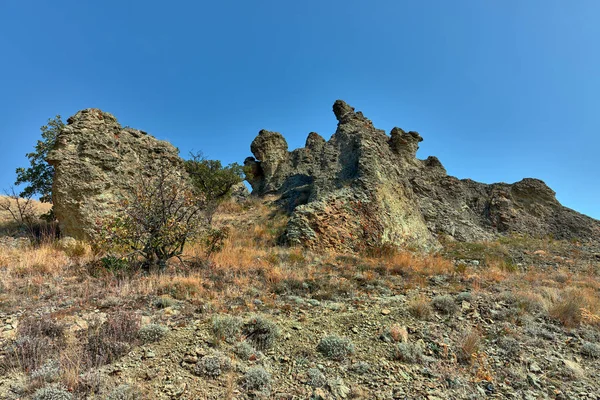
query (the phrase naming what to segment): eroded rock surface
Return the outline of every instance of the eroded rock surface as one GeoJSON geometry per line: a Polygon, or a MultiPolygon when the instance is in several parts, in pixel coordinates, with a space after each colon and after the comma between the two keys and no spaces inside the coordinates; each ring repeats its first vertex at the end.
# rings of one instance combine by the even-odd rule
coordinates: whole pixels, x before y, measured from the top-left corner
{"type": "Polygon", "coordinates": [[[48,162],[56,168],[53,184],[53,199],[54,209],[63,235],[79,239],[88,239],[93,236],[98,220],[115,211],[121,200],[127,198],[133,187],[139,184],[140,173],[150,176],[163,166],[183,172],[183,162],[178,155],[178,150],[168,142],[158,140],[142,131],[129,128],[122,128],[114,116],[98,109],[84,109],[68,119],[68,123],[59,135],[55,146],[48,156],[48,162]]]}
{"type": "Polygon", "coordinates": [[[491,239],[499,235],[513,232],[564,239],[594,240],[600,236],[600,222],[562,206],[555,198],[555,193],[539,179],[525,179],[513,184],[485,184],[448,176],[441,162],[434,156],[421,161],[415,157],[422,138],[417,132],[408,132],[396,127],[389,133],[375,128],[371,121],[339,99],[332,108],[339,124],[335,133],[328,142],[316,133],[309,134],[305,147],[290,152],[282,134],[262,130],[252,143],[251,150],[254,156],[246,159],[247,179],[257,195],[280,194],[282,204],[292,213],[286,234],[288,242],[314,248],[360,251],[368,247],[386,244],[415,246],[427,249],[438,247],[441,234],[465,242],[491,239]]]}

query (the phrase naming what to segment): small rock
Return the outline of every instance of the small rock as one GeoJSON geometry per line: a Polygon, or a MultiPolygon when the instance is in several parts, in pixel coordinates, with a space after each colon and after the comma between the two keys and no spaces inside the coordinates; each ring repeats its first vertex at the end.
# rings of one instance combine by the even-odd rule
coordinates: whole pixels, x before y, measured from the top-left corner
{"type": "Polygon", "coordinates": [[[382,309],[381,312],[382,315],[388,315],[392,312],[388,309],[382,309]]]}
{"type": "Polygon", "coordinates": [[[530,371],[534,373],[538,373],[542,371],[538,364],[535,362],[531,362],[529,366],[529,371],[530,371]]]}

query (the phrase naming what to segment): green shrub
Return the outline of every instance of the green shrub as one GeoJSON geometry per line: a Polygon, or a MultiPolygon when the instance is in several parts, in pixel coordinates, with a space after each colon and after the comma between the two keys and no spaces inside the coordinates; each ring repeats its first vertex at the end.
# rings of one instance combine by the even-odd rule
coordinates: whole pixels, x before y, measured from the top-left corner
{"type": "Polygon", "coordinates": [[[35,370],[30,374],[30,378],[35,381],[44,382],[50,383],[58,381],[60,374],[60,365],[58,361],[54,360],[47,360],[41,367],[35,370]]]}
{"type": "Polygon", "coordinates": [[[317,368],[310,368],[307,373],[307,384],[315,388],[325,387],[327,385],[327,381],[325,375],[317,368]]]}
{"type": "Polygon", "coordinates": [[[47,125],[40,127],[42,139],[37,141],[34,152],[26,154],[30,164],[29,168],[17,168],[16,172],[17,176],[15,185],[27,184],[19,195],[24,198],[29,198],[37,194],[40,194],[40,201],[48,203],[52,202],[52,188],[54,173],[54,167],[47,162],[48,154],[53,147],[61,130],[65,127],[60,115],[58,115],[53,119],[49,119],[47,125]]]}
{"type": "Polygon", "coordinates": [[[340,337],[332,335],[322,338],[317,347],[317,351],[322,354],[326,357],[331,359],[340,361],[344,359],[350,355],[354,353],[354,345],[349,339],[340,337]]]}
{"type": "Polygon", "coordinates": [[[250,359],[253,355],[257,355],[257,351],[247,342],[243,341],[245,342],[240,342],[235,345],[233,349],[234,354],[241,360],[246,361],[250,359]]]}
{"type": "Polygon", "coordinates": [[[185,162],[185,168],[189,175],[193,185],[199,194],[206,198],[210,218],[220,203],[230,197],[232,187],[243,181],[243,167],[235,163],[231,164],[227,166],[223,166],[219,160],[212,160],[206,159],[201,153],[191,154],[191,159],[185,162]]]}
{"type": "Polygon", "coordinates": [[[138,336],[140,340],[144,343],[149,343],[156,342],[162,339],[168,331],[168,328],[164,326],[156,324],[147,324],[149,325],[142,326],[138,332],[138,336]]]}
{"type": "Polygon", "coordinates": [[[360,361],[355,363],[350,366],[350,371],[360,375],[363,375],[367,373],[371,370],[371,366],[368,362],[360,361]]]}
{"type": "Polygon", "coordinates": [[[72,394],[65,389],[57,386],[52,386],[39,389],[33,394],[32,400],[72,400],[73,398],[72,394]]]}
{"type": "Polygon", "coordinates": [[[439,311],[443,313],[448,315],[453,314],[458,310],[458,308],[451,295],[440,295],[435,297],[434,297],[432,302],[434,307],[439,311]]]}
{"type": "Polygon", "coordinates": [[[263,351],[269,349],[273,346],[275,341],[280,336],[280,331],[276,324],[262,316],[256,315],[248,319],[243,326],[242,333],[251,344],[257,349],[263,351]]]}
{"type": "Polygon", "coordinates": [[[228,227],[224,227],[220,228],[210,228],[204,235],[203,241],[205,246],[205,253],[207,258],[214,254],[218,253],[224,248],[225,242],[230,236],[230,231],[228,227]]]}
{"type": "Polygon", "coordinates": [[[159,309],[163,309],[177,305],[177,301],[167,296],[161,296],[156,298],[153,302],[154,307],[158,308],[159,309]]]}
{"type": "Polygon", "coordinates": [[[263,367],[257,366],[249,369],[246,373],[243,380],[243,386],[246,390],[251,391],[257,391],[266,392],[269,390],[271,383],[271,376],[263,367]]]}
{"type": "Polygon", "coordinates": [[[412,343],[399,343],[394,347],[392,355],[393,359],[401,361],[407,363],[417,363],[422,361],[423,357],[421,348],[417,345],[412,343]]]}
{"type": "Polygon", "coordinates": [[[230,370],[232,366],[231,360],[221,353],[217,352],[214,354],[205,356],[199,360],[194,369],[196,374],[201,376],[214,377],[219,377],[222,373],[230,370]]]}
{"type": "Polygon", "coordinates": [[[129,267],[129,262],[127,259],[115,256],[109,255],[111,256],[106,256],[100,259],[100,262],[103,268],[113,272],[118,272],[127,270],[129,267]]]}
{"type": "Polygon", "coordinates": [[[591,358],[600,358],[600,345],[594,343],[586,342],[581,346],[580,353],[586,357],[591,358]]]}
{"type": "Polygon", "coordinates": [[[140,172],[137,184],[131,188],[131,198],[122,201],[116,213],[99,222],[95,234],[95,246],[109,254],[124,254],[133,260],[141,256],[144,261],[143,266],[148,270],[158,267],[159,271],[164,271],[168,259],[180,256],[187,241],[192,237],[196,237],[206,223],[203,213],[206,208],[206,199],[195,194],[189,184],[166,163],[150,169],[155,171],[152,177],[145,176],[140,172]]]}
{"type": "Polygon", "coordinates": [[[212,330],[215,337],[218,341],[224,341],[231,344],[235,343],[240,337],[243,323],[242,319],[236,316],[224,315],[220,315],[212,317],[212,330]]]}
{"type": "Polygon", "coordinates": [[[137,388],[128,384],[122,384],[111,391],[105,400],[143,400],[142,393],[137,388]]]}

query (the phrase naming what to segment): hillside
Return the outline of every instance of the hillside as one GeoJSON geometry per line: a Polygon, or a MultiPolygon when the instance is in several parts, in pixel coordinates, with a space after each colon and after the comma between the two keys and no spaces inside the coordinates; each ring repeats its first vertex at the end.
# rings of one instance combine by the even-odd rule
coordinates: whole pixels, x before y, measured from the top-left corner
{"type": "Polygon", "coordinates": [[[0,246],[0,369],[0,399],[28,398],[40,387],[64,386],[73,398],[222,399],[270,398],[275,399],[424,399],[521,398],[598,399],[597,372],[600,367],[600,248],[580,242],[516,235],[480,242],[445,241],[439,253],[429,255],[381,247],[364,254],[308,250],[276,244],[290,217],[280,211],[278,196],[224,203],[214,217],[215,226],[230,226],[231,232],[224,249],[205,260],[203,244],[194,242],[185,249],[184,263],[172,259],[166,273],[149,275],[102,264],[86,243],[70,241],[18,248],[0,246]]]}

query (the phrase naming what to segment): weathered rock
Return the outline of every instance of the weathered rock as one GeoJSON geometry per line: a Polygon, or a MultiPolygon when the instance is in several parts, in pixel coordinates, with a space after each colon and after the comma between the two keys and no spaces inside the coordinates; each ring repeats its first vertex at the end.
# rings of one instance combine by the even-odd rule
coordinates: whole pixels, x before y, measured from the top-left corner
{"type": "Polygon", "coordinates": [[[55,167],[53,186],[53,204],[62,234],[77,239],[89,239],[93,234],[98,220],[115,211],[119,203],[128,197],[133,187],[139,184],[140,172],[150,177],[159,168],[165,167],[183,171],[183,162],[178,155],[178,150],[168,142],[158,140],[142,131],[129,128],[122,128],[114,116],[98,109],[84,109],[68,119],[68,123],[60,133],[55,146],[48,155],[48,162],[55,167]]]}
{"type": "Polygon", "coordinates": [[[462,180],[449,176],[440,161],[434,156],[421,161],[415,157],[422,137],[416,132],[393,128],[389,136],[383,131],[375,128],[371,121],[339,99],[332,107],[339,124],[335,133],[328,142],[314,132],[309,135],[305,147],[288,152],[287,143],[281,134],[262,130],[250,147],[255,157],[248,157],[245,162],[249,172],[247,178],[255,195],[281,194],[281,204],[292,213],[285,237],[290,243],[315,248],[361,251],[365,248],[387,244],[416,246],[427,249],[436,248],[440,234],[463,241],[489,240],[502,234],[516,232],[539,236],[551,235],[560,239],[594,239],[600,235],[600,222],[561,206],[555,197],[555,193],[540,180],[526,179],[513,184],[483,184],[468,179],[462,180]]]}

